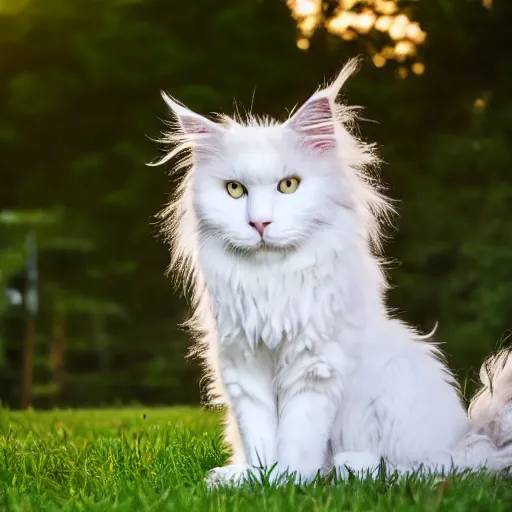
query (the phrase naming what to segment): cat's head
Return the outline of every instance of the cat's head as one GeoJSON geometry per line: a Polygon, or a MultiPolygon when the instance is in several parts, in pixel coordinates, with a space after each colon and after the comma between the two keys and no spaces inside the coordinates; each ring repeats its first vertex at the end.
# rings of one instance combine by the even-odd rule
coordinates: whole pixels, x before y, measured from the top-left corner
{"type": "Polygon", "coordinates": [[[179,123],[176,131],[169,135],[177,147],[162,160],[167,161],[184,149],[189,149],[189,157],[184,164],[190,166],[186,189],[195,221],[193,226],[185,206],[181,204],[176,222],[188,214],[188,229],[196,230],[200,242],[217,239],[227,251],[245,255],[269,252],[292,252],[326,235],[340,238],[344,229],[354,231],[362,228],[370,235],[379,231],[373,215],[387,204],[363,174],[364,168],[375,161],[371,147],[359,142],[344,127],[353,117],[353,110],[336,104],[335,99],[343,83],[355,71],[356,61],[350,61],[332,85],[315,93],[283,123],[250,119],[242,123],[225,117],[214,122],[188,109],[164,94],[165,99],[179,123]]]}

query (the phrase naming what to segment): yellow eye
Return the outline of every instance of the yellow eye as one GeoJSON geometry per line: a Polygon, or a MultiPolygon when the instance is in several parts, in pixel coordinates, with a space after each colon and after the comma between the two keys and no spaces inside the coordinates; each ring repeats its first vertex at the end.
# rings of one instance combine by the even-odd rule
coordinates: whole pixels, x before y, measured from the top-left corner
{"type": "Polygon", "coordinates": [[[281,193],[286,194],[290,194],[294,193],[297,189],[300,183],[300,179],[297,177],[290,177],[280,181],[278,185],[278,189],[281,193]]]}
{"type": "Polygon", "coordinates": [[[226,183],[226,189],[229,195],[234,198],[237,199],[242,197],[246,192],[245,187],[240,183],[235,181],[231,181],[231,182],[226,183]]]}

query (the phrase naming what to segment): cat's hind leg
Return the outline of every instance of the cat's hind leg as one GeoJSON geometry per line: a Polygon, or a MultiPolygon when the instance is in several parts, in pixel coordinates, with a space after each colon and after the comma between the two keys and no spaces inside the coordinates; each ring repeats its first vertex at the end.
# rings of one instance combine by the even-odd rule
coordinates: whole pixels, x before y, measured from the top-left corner
{"type": "Polygon", "coordinates": [[[351,474],[361,479],[369,477],[375,480],[382,474],[382,469],[387,477],[394,475],[398,475],[398,477],[406,477],[411,475],[427,477],[435,476],[440,477],[444,477],[455,472],[460,472],[467,468],[457,468],[454,463],[453,458],[447,453],[438,453],[419,461],[411,461],[396,463],[384,458],[368,452],[341,452],[334,456],[334,465],[337,477],[341,480],[348,480],[351,474]]]}
{"type": "Polygon", "coordinates": [[[334,456],[334,465],[337,477],[342,480],[348,480],[351,473],[360,478],[363,479],[369,476],[374,479],[378,476],[381,463],[381,458],[378,456],[369,452],[345,451],[347,452],[340,452],[334,456]]]}

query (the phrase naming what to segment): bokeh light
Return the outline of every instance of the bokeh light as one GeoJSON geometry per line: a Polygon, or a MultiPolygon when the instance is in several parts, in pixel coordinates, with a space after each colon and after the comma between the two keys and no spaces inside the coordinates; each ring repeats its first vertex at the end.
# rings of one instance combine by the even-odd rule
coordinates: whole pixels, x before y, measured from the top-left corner
{"type": "Polygon", "coordinates": [[[332,17],[326,19],[323,13],[321,0],[288,0],[288,5],[297,23],[299,35],[296,45],[303,50],[307,50],[310,46],[304,41],[310,38],[318,27],[323,24],[329,32],[338,36],[347,41],[356,39],[361,36],[366,36],[368,40],[368,50],[372,57],[372,61],[376,67],[384,67],[388,61],[393,60],[401,64],[396,75],[404,79],[409,73],[409,66],[414,74],[423,74],[425,67],[419,60],[418,49],[425,42],[427,35],[418,22],[414,21],[404,12],[400,12],[397,0],[339,0],[339,5],[332,17]]]}

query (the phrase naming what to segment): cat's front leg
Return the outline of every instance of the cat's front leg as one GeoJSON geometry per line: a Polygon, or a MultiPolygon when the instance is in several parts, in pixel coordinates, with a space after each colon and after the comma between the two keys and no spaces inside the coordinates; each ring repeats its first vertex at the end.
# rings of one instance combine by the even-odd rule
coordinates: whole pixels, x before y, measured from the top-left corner
{"type": "Polygon", "coordinates": [[[277,460],[276,448],[277,442],[277,409],[276,398],[273,386],[273,360],[270,351],[261,345],[252,350],[244,343],[231,343],[228,347],[222,347],[219,355],[224,386],[230,402],[231,412],[228,420],[237,424],[227,426],[227,432],[238,431],[242,442],[241,447],[227,437],[234,452],[234,459],[237,463],[227,467],[214,469],[208,478],[209,484],[237,484],[242,482],[250,471],[257,475],[259,468],[272,466],[277,460]],[[244,453],[235,453],[240,449],[244,453]]]}
{"type": "Polygon", "coordinates": [[[305,349],[294,357],[289,357],[281,363],[278,375],[279,419],[278,442],[277,450],[279,470],[295,473],[298,480],[306,482],[311,480],[330,463],[329,443],[335,417],[339,409],[342,397],[342,374],[340,370],[343,364],[337,364],[343,357],[330,359],[309,349],[305,349]]]}

